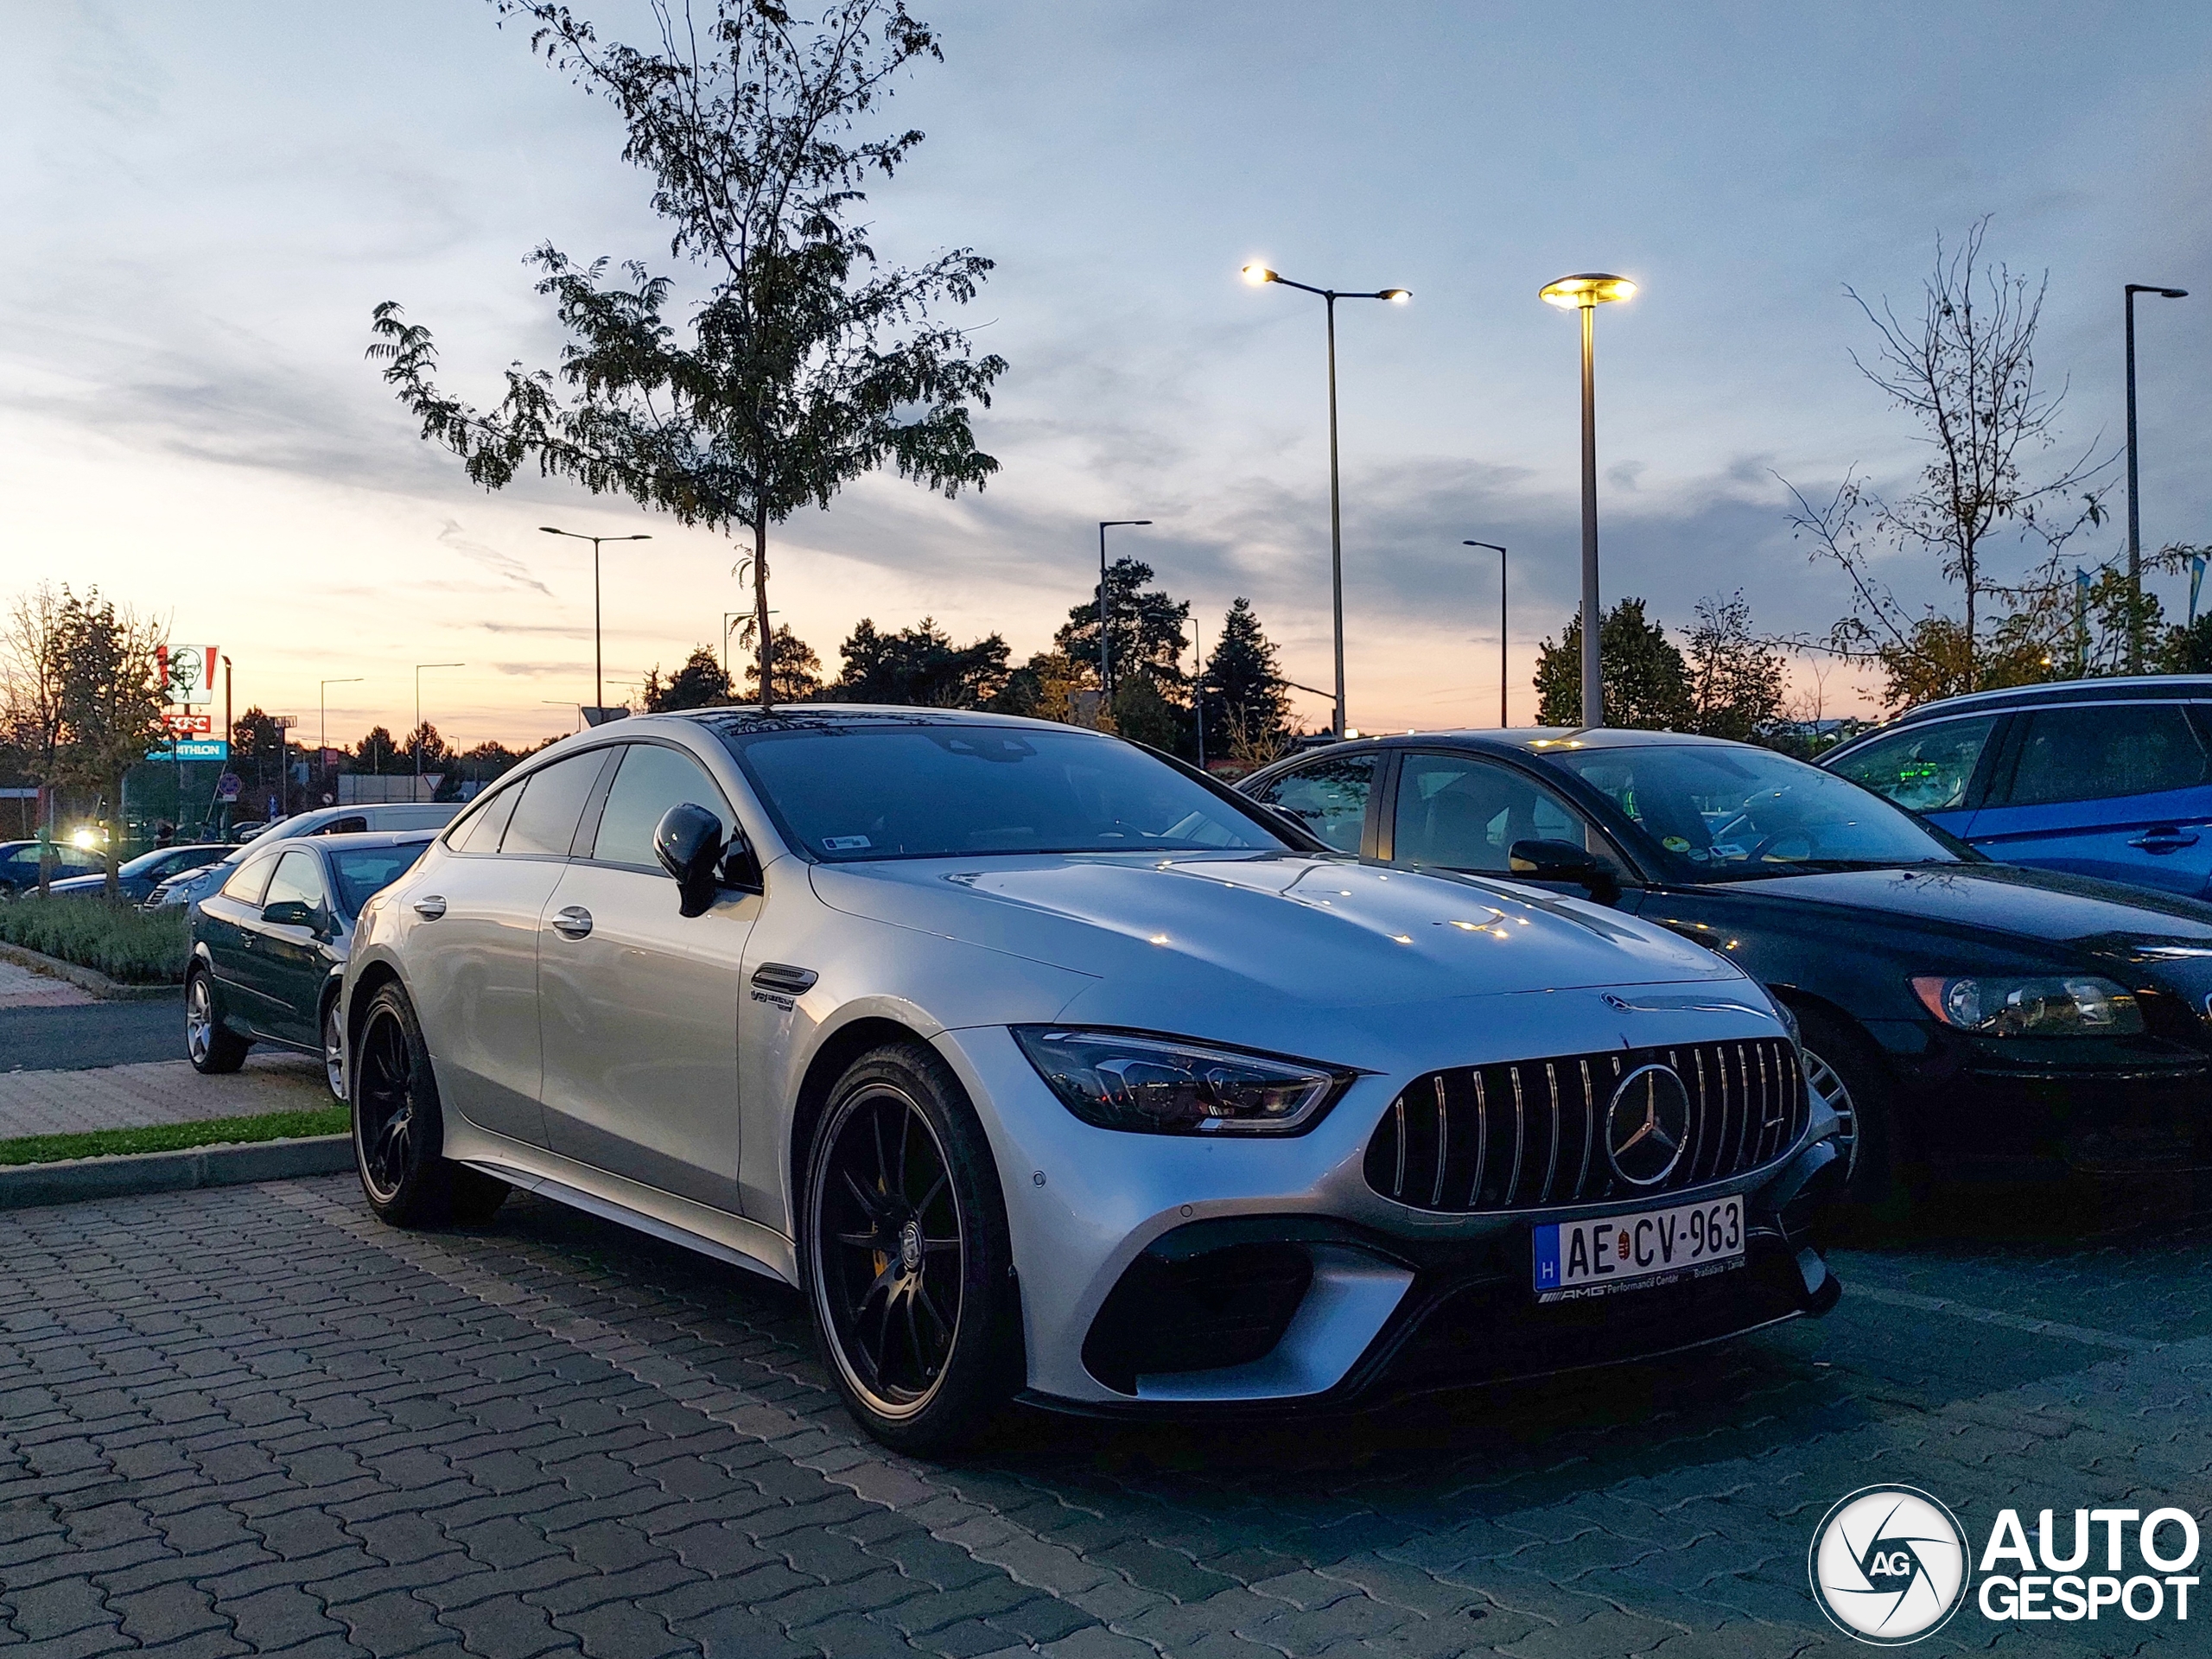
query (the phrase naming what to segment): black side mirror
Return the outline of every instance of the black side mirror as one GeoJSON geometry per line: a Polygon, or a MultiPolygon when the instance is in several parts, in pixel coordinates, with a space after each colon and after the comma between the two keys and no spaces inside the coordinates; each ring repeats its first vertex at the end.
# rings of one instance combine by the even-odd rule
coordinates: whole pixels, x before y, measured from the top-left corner
{"type": "Polygon", "coordinates": [[[267,925],[313,926],[316,919],[315,909],[305,902],[298,900],[281,900],[267,904],[261,913],[261,920],[267,925]]]}
{"type": "Polygon", "coordinates": [[[660,820],[654,835],[654,850],[660,863],[679,883],[681,914],[688,918],[704,913],[713,904],[718,884],[718,868],[723,850],[721,826],[718,817],[696,804],[683,803],[670,809],[660,820]]]}
{"type": "Polygon", "coordinates": [[[1529,876],[1538,880],[1573,883],[1585,888],[1597,902],[1611,904],[1620,896],[1618,879],[1604,862],[1581,845],[1560,840],[1529,839],[1514,842],[1509,850],[1509,865],[1512,874],[1529,876]]]}

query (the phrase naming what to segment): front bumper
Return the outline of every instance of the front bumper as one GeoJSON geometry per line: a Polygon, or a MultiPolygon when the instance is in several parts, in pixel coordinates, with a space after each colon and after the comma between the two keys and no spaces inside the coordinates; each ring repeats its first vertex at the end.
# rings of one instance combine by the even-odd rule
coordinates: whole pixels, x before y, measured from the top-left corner
{"type": "Polygon", "coordinates": [[[1891,1049],[1901,1093],[1898,1122],[1905,1160],[1939,1179],[2035,1181],[2068,1173],[2101,1178],[2212,1171],[2212,1057],[2158,1037],[2102,1044],[2094,1061],[2071,1059],[2056,1043],[1979,1043],[1910,1028],[1887,1036],[1910,1047],[1891,1049]]]}
{"type": "Polygon", "coordinates": [[[1796,1145],[1758,1170],[1665,1195],[1669,1205],[1741,1196],[1747,1230],[1746,1265],[1702,1279],[1646,1287],[1589,1301],[1539,1306],[1531,1287],[1532,1231],[1536,1224],[1650,1206],[1624,1203],[1475,1215],[1430,1213],[1391,1202],[1369,1186],[1363,1170],[1367,1141],[1398,1087],[1390,1078],[1363,1077],[1307,1135],[1236,1140],[1118,1134],[1083,1124],[1057,1102],[1002,1028],[945,1033],[937,1043],[976,1101],[998,1164],[1021,1291],[1030,1398],[1082,1410],[1211,1410],[1319,1407],[1616,1363],[1714,1340],[1832,1306],[1840,1287],[1803,1234],[1803,1222],[1839,1168],[1824,1109],[1796,1145]]]}

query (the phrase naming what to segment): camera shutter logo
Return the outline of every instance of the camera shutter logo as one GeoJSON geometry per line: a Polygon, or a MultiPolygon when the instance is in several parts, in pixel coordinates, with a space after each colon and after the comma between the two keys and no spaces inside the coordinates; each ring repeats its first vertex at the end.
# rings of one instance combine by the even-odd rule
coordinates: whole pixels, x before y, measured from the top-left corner
{"type": "Polygon", "coordinates": [[[1855,1491],[1832,1508],[1815,1529],[1808,1558],[1814,1597],[1828,1618],[1853,1639],[1876,1646],[1902,1646],[1918,1641],[1941,1628],[1967,1599],[1971,1573],[1963,1531],[1948,1507],[1927,1493],[1907,1486],[1883,1485],[1855,1491]]]}
{"type": "Polygon", "coordinates": [[[1629,1073],[1614,1090],[1605,1117],[1605,1146],[1608,1160],[1621,1179],[1637,1188],[1656,1185],[1674,1172],[1688,1148],[1692,1103],[1680,1077],[1666,1065],[1646,1065],[1629,1073]]]}

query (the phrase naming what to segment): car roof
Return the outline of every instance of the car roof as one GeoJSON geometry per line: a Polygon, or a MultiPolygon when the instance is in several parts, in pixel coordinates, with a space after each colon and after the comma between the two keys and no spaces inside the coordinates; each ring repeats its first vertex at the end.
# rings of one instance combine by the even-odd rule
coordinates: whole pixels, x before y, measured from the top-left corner
{"type": "Polygon", "coordinates": [[[2212,675],[2168,675],[2101,677],[2047,683],[1969,693],[1922,704],[1886,724],[1885,730],[1966,713],[1992,712],[2055,704],[2212,699],[2212,675]]]}
{"type": "Polygon", "coordinates": [[[385,849],[400,846],[423,845],[435,839],[441,831],[441,828],[421,828],[413,830],[356,832],[333,835],[296,837],[303,847],[331,852],[360,849],[385,849]]]}
{"type": "MultiPolygon", "coordinates": [[[[980,710],[914,706],[823,702],[782,705],[765,711],[758,705],[728,706],[640,717],[655,721],[683,720],[702,724],[724,734],[750,734],[765,731],[863,726],[940,726],[950,724],[1029,727],[1059,731],[1090,729],[1030,717],[980,710]]],[[[602,726],[595,730],[601,737],[616,729],[602,726]]]]}
{"type": "Polygon", "coordinates": [[[1516,728],[1446,728],[1394,734],[1373,734],[1302,753],[1294,758],[1304,760],[1316,753],[1335,754],[1351,748],[1422,747],[1440,744],[1491,751],[1516,751],[1539,755],[1562,751],[1690,746],[1718,747],[1751,747],[1731,740],[1663,730],[1541,727],[1516,728]]]}

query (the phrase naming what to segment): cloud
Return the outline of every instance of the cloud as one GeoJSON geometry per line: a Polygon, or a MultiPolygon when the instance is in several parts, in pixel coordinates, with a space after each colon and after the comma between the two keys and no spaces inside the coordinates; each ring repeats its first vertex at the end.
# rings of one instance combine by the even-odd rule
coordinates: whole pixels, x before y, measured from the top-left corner
{"type": "Polygon", "coordinates": [[[442,545],[480,565],[514,586],[530,589],[551,598],[550,589],[530,573],[530,567],[517,556],[467,537],[460,521],[448,518],[435,539],[442,545]]]}

